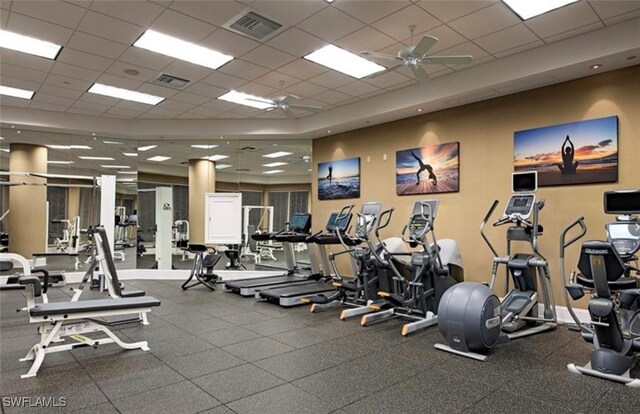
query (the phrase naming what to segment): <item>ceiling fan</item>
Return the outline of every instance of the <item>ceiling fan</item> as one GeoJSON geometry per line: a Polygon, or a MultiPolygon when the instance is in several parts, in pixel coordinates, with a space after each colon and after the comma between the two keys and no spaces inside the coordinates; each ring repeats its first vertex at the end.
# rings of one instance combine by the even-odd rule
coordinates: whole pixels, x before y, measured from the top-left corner
{"type": "MultiPolygon", "coordinates": [[[[374,73],[366,77],[369,79],[375,78],[389,72],[394,71],[403,67],[407,67],[411,70],[418,81],[425,81],[429,80],[429,74],[424,70],[423,65],[428,64],[455,65],[470,63],[472,60],[472,55],[431,56],[426,53],[439,41],[437,37],[426,35],[414,46],[408,46],[403,48],[395,55],[390,55],[376,52],[366,51],[360,52],[360,56],[394,60],[403,62],[384,70],[374,73]]],[[[409,26],[412,40],[415,26],[409,26]]]]}
{"type": "MultiPolygon", "coordinates": [[[[265,110],[270,111],[278,108],[285,114],[287,118],[295,118],[295,114],[290,109],[297,109],[316,112],[322,110],[322,107],[298,104],[296,102],[300,99],[296,96],[292,95],[286,95],[284,96],[277,96],[270,100],[268,99],[259,99],[249,98],[247,100],[273,105],[265,110]]],[[[280,88],[284,88],[284,81],[280,81],[280,88]]]]}

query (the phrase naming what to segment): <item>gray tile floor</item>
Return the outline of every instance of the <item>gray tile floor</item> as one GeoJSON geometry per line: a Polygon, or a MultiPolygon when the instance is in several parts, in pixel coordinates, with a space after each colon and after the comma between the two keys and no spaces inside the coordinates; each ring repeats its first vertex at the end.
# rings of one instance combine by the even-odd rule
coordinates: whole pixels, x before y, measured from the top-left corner
{"type": "MultiPolygon", "coordinates": [[[[17,362],[36,341],[35,327],[28,325],[26,315],[15,314],[15,308],[25,306],[21,291],[0,291],[0,395],[5,396],[65,396],[69,404],[64,410],[88,413],[331,413],[455,413],[462,412],[495,413],[638,412],[640,405],[640,391],[597,379],[569,374],[565,367],[568,362],[586,363],[591,348],[577,334],[563,327],[553,332],[509,343],[495,349],[487,363],[472,361],[435,350],[432,345],[442,339],[436,327],[407,338],[400,336],[400,321],[391,321],[364,328],[356,320],[340,321],[335,310],[311,315],[306,307],[285,309],[219,291],[213,292],[198,288],[183,292],[179,282],[133,281],[129,286],[145,290],[162,301],[162,305],[151,312],[150,326],[127,326],[117,330],[121,336],[132,341],[149,340],[150,352],[124,351],[113,345],[48,355],[37,378],[23,380],[18,377],[28,370],[28,363],[17,362]]],[[[50,300],[68,300],[68,288],[51,290],[50,300]]],[[[4,406],[3,412],[21,411],[4,406]]]]}

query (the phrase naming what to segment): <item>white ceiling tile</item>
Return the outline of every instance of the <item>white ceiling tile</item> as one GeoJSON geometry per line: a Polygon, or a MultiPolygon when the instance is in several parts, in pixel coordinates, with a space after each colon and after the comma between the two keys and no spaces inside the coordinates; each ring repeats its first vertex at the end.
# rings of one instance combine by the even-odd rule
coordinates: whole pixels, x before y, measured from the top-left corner
{"type": "Polygon", "coordinates": [[[336,71],[329,71],[315,77],[309,79],[309,83],[310,82],[326,87],[330,89],[337,88],[348,83],[352,82],[355,78],[345,75],[336,71]]]}
{"type": "Polygon", "coordinates": [[[217,110],[221,112],[226,112],[238,106],[229,102],[215,99],[214,99],[202,105],[204,106],[204,107],[217,110]]]}
{"type": "Polygon", "coordinates": [[[43,102],[33,101],[32,101],[28,108],[34,109],[63,112],[69,107],[65,105],[60,105],[43,102]]]}
{"type": "Polygon", "coordinates": [[[130,110],[139,113],[145,112],[152,108],[152,106],[136,102],[134,102],[122,100],[113,107],[116,108],[124,110],[130,110]]]}
{"type": "Polygon", "coordinates": [[[429,54],[435,54],[440,51],[468,41],[467,39],[446,25],[442,25],[440,26],[414,36],[413,41],[408,37],[405,41],[406,44],[412,43],[416,45],[423,36],[428,35],[436,37],[439,41],[429,50],[429,54]]]}
{"type": "Polygon", "coordinates": [[[7,11],[2,11],[4,12],[0,12],[0,26],[2,29],[6,29],[7,27],[8,20],[10,13],[7,11]]]}
{"type": "Polygon", "coordinates": [[[311,98],[305,98],[307,99],[302,99],[298,102],[303,105],[316,106],[323,107],[323,109],[327,109],[332,105],[329,105],[325,102],[316,100],[311,98]]]}
{"type": "Polygon", "coordinates": [[[375,0],[373,1],[339,1],[333,4],[333,6],[364,22],[368,24],[385,17],[411,4],[409,1],[397,0],[385,1],[375,0]]]}
{"type": "Polygon", "coordinates": [[[536,40],[536,41],[511,49],[500,52],[495,54],[496,58],[501,58],[528,50],[545,45],[545,43],[541,40],[536,40]]]}
{"type": "Polygon", "coordinates": [[[31,36],[42,40],[51,42],[63,46],[67,44],[73,33],[71,29],[58,25],[53,24],[12,12],[7,25],[7,30],[28,36],[31,36]]]}
{"type": "Polygon", "coordinates": [[[252,116],[261,112],[263,111],[253,108],[244,106],[236,105],[234,109],[232,109],[231,113],[241,115],[248,116],[252,116]]]}
{"type": "Polygon", "coordinates": [[[231,32],[225,29],[218,29],[200,42],[201,46],[210,48],[235,57],[239,57],[260,45],[258,42],[231,32]]]}
{"type": "Polygon", "coordinates": [[[368,83],[376,86],[381,88],[385,88],[401,83],[408,81],[410,79],[397,71],[393,71],[384,74],[372,79],[364,79],[364,81],[368,83]]]}
{"type": "Polygon", "coordinates": [[[588,1],[602,21],[603,20],[628,13],[640,9],[640,1],[620,0],[610,0],[606,1],[600,0],[593,0],[588,1]]]}
{"type": "Polygon", "coordinates": [[[96,81],[96,82],[111,86],[132,90],[135,90],[142,85],[143,82],[138,80],[130,79],[119,76],[114,75],[107,73],[103,73],[96,81]]]}
{"type": "Polygon", "coordinates": [[[31,102],[31,101],[19,98],[12,97],[6,96],[7,97],[2,97],[2,104],[3,106],[16,107],[24,107],[24,108],[28,107],[31,102]]]}
{"type": "Polygon", "coordinates": [[[296,60],[295,56],[288,54],[267,46],[259,46],[241,57],[243,60],[262,66],[274,69],[296,60]]]}
{"type": "Polygon", "coordinates": [[[179,92],[172,97],[172,101],[173,100],[194,105],[201,105],[206,102],[210,100],[208,97],[206,97],[186,92],[179,92]]]}
{"type": "Polygon", "coordinates": [[[54,66],[50,73],[71,78],[92,82],[94,82],[100,76],[102,72],[71,65],[63,62],[57,62],[54,66]]]}
{"type": "Polygon", "coordinates": [[[297,78],[300,79],[305,80],[323,73],[328,71],[327,68],[310,61],[303,59],[298,59],[298,60],[283,66],[278,69],[278,71],[297,78]]]}
{"type": "Polygon", "coordinates": [[[267,42],[268,45],[298,57],[304,56],[322,47],[328,43],[324,40],[311,35],[298,29],[293,27],[278,35],[267,42]]]}
{"type": "Polygon", "coordinates": [[[309,82],[303,81],[291,86],[285,86],[285,91],[290,94],[300,97],[310,97],[329,90],[325,87],[309,82]]]}
{"type": "Polygon", "coordinates": [[[143,82],[147,82],[157,78],[159,72],[152,70],[148,69],[127,63],[123,62],[117,61],[108,69],[106,73],[127,78],[143,82]],[[132,69],[138,71],[140,75],[130,75],[124,72],[128,69],[132,69]]]}
{"type": "Polygon", "coordinates": [[[245,79],[238,78],[234,76],[228,75],[219,71],[213,71],[215,72],[205,78],[201,82],[227,89],[233,89],[247,82],[245,79]]]}
{"type": "Polygon", "coordinates": [[[67,46],[71,48],[79,50],[114,59],[119,57],[127,48],[127,46],[122,44],[76,31],[71,38],[67,46]]]}
{"type": "Polygon", "coordinates": [[[135,47],[130,47],[119,57],[119,61],[130,63],[139,66],[159,71],[163,69],[175,60],[163,55],[135,47]]]}
{"type": "Polygon", "coordinates": [[[252,95],[260,97],[265,97],[272,94],[277,93],[278,89],[267,86],[253,82],[250,82],[238,88],[238,91],[252,95]]]}
{"type": "Polygon", "coordinates": [[[31,0],[27,1],[14,1],[12,9],[13,11],[39,19],[47,22],[56,24],[70,28],[75,29],[85,13],[85,9],[76,6],[72,4],[66,3],[59,1],[43,0],[31,0]]]}
{"type": "Polygon", "coordinates": [[[257,114],[254,118],[267,119],[282,119],[286,118],[286,115],[280,111],[268,111],[261,113],[257,114]]]}
{"type": "Polygon", "coordinates": [[[101,110],[93,110],[81,107],[81,106],[75,107],[77,106],[72,106],[65,111],[68,113],[72,113],[86,115],[99,116],[105,111],[101,110]]]}
{"type": "MultiPolygon", "coordinates": [[[[471,55],[475,61],[480,59],[488,55],[488,53],[470,41],[465,43],[461,44],[445,50],[438,53],[439,56],[454,55],[471,55]]],[[[459,65],[459,67],[466,67],[470,65],[459,65]]],[[[458,67],[455,68],[458,69],[458,67]]]]}
{"type": "Polygon", "coordinates": [[[176,101],[171,98],[160,103],[155,107],[160,108],[167,109],[176,111],[185,112],[195,108],[196,105],[176,101]]]}
{"type": "Polygon", "coordinates": [[[187,1],[181,0],[175,1],[171,4],[170,8],[197,19],[205,21],[216,26],[220,26],[239,13],[246,7],[236,1],[187,1]]]}
{"type": "Polygon", "coordinates": [[[357,80],[349,84],[340,87],[339,91],[354,97],[358,97],[378,90],[378,88],[365,82],[357,80]]]}
{"type": "Polygon", "coordinates": [[[564,32],[556,34],[556,35],[545,38],[545,43],[550,43],[558,41],[564,39],[572,37],[595,30],[599,29],[604,27],[604,24],[599,21],[594,23],[577,28],[564,32]]]}
{"type": "Polygon", "coordinates": [[[342,38],[335,43],[341,47],[354,53],[357,53],[361,51],[375,51],[389,46],[396,43],[396,40],[371,27],[366,27],[361,29],[342,38]]]}
{"type": "Polygon", "coordinates": [[[603,22],[608,26],[622,22],[639,17],[640,17],[640,10],[636,10],[631,12],[610,18],[607,19],[603,22]]]}
{"type": "Polygon", "coordinates": [[[110,109],[103,113],[102,116],[107,117],[126,119],[132,119],[139,115],[140,113],[129,110],[116,108],[110,108],[110,109]]]}
{"type": "Polygon", "coordinates": [[[172,96],[178,93],[179,91],[175,89],[148,83],[143,84],[143,85],[136,89],[137,91],[154,95],[167,98],[172,96]]]}
{"type": "Polygon", "coordinates": [[[53,74],[49,74],[46,79],[44,83],[49,85],[81,91],[85,91],[91,86],[92,82],[89,82],[58,75],[53,74]]]}
{"type": "Polygon", "coordinates": [[[35,94],[33,100],[37,102],[41,102],[46,103],[53,104],[66,107],[65,109],[72,105],[75,101],[75,99],[61,97],[50,95],[45,94],[39,91],[39,92],[35,94]]]}
{"type": "Polygon", "coordinates": [[[205,107],[204,106],[200,106],[193,109],[189,111],[189,114],[205,117],[212,118],[223,113],[223,111],[205,107]]]}
{"type": "Polygon", "coordinates": [[[160,119],[173,118],[182,113],[182,111],[178,111],[161,108],[156,106],[144,113],[139,116],[143,119],[146,118],[155,118],[160,119]]]}
{"type": "Polygon", "coordinates": [[[93,103],[85,101],[77,100],[72,107],[73,108],[93,111],[101,113],[109,109],[110,106],[93,103]]]}
{"type": "Polygon", "coordinates": [[[9,10],[11,9],[12,4],[12,0],[4,0],[0,2],[0,9],[9,10]]]}
{"type": "Polygon", "coordinates": [[[221,88],[200,82],[196,82],[185,89],[188,92],[197,95],[205,97],[210,99],[214,99],[226,93],[229,89],[225,88],[221,88]]]}
{"type": "Polygon", "coordinates": [[[150,28],[159,32],[182,39],[186,41],[199,42],[217,29],[216,27],[172,10],[166,9],[153,23],[150,28]]]}
{"type": "Polygon", "coordinates": [[[392,14],[372,24],[372,26],[384,33],[400,41],[407,38],[410,33],[408,26],[415,25],[415,31],[419,33],[438,26],[442,23],[422,9],[415,5],[411,5],[392,14]]]}
{"type": "Polygon", "coordinates": [[[352,98],[351,96],[334,90],[330,90],[325,92],[324,92],[314,96],[312,98],[319,101],[328,103],[333,104],[337,104],[344,101],[348,100],[352,98]]]}
{"type": "Polygon", "coordinates": [[[187,112],[175,117],[178,119],[209,119],[214,117],[215,116],[211,116],[198,114],[191,112],[187,112]]]}
{"type": "Polygon", "coordinates": [[[487,51],[493,54],[518,47],[535,41],[540,39],[523,24],[518,24],[513,26],[512,26],[479,38],[475,39],[475,43],[487,51]]]}
{"type": "Polygon", "coordinates": [[[212,69],[179,60],[175,60],[175,61],[162,70],[164,71],[162,72],[184,79],[194,82],[198,81],[202,79],[212,73],[212,69]]]}
{"type": "Polygon", "coordinates": [[[103,71],[107,70],[114,60],[84,52],[73,49],[66,47],[68,48],[63,48],[56,61],[62,62],[81,67],[94,70],[103,71]]]}
{"type": "Polygon", "coordinates": [[[91,11],[88,11],[79,26],[77,30],[103,38],[125,44],[130,45],[137,40],[144,31],[142,27],[91,11]]]}
{"type": "Polygon", "coordinates": [[[525,23],[531,30],[543,39],[584,26],[594,23],[599,21],[598,17],[587,2],[578,2],[527,20],[525,23]]]}
{"type": "Polygon", "coordinates": [[[42,93],[55,96],[69,98],[74,100],[80,97],[84,92],[80,91],[67,88],[63,88],[51,85],[44,84],[38,89],[38,93],[42,93]]]}
{"type": "Polygon", "coordinates": [[[508,83],[502,86],[495,88],[494,89],[501,93],[505,94],[514,93],[519,91],[541,87],[558,82],[558,81],[554,76],[550,75],[540,75],[522,80],[508,83]]]}
{"type": "Polygon", "coordinates": [[[248,80],[252,80],[265,74],[269,72],[270,70],[264,67],[260,66],[238,59],[234,59],[220,68],[219,67],[218,71],[222,72],[248,80]]]}
{"type": "Polygon", "coordinates": [[[109,107],[118,103],[122,101],[116,98],[90,93],[84,93],[78,100],[78,102],[85,102],[97,104],[109,107]]]}
{"type": "Polygon", "coordinates": [[[487,1],[481,0],[471,0],[467,1],[463,0],[458,0],[454,1],[448,0],[422,0],[416,4],[443,22],[447,22],[467,15],[475,11],[491,5],[497,2],[496,0],[487,1]]]}
{"type": "Polygon", "coordinates": [[[172,4],[174,0],[149,0],[153,3],[160,5],[164,7],[167,7],[172,4]]]}
{"type": "Polygon", "coordinates": [[[469,39],[474,39],[488,34],[521,22],[521,21],[514,13],[501,3],[497,3],[493,5],[452,21],[448,25],[469,39]]]}
{"type": "Polygon", "coordinates": [[[332,7],[327,7],[318,13],[305,20],[297,25],[300,29],[331,42],[357,30],[363,27],[363,23],[340,11],[332,7]]]}
{"type": "Polygon", "coordinates": [[[42,83],[47,76],[47,72],[38,71],[23,67],[9,64],[1,61],[0,68],[0,72],[3,77],[7,76],[15,78],[22,79],[35,82],[42,83]]]}
{"type": "Polygon", "coordinates": [[[284,87],[286,88],[300,82],[300,80],[296,78],[290,76],[276,71],[272,71],[265,75],[258,78],[256,78],[255,82],[268,86],[272,88],[280,89],[281,87],[280,83],[284,81],[284,87]]]}
{"type": "Polygon", "coordinates": [[[323,9],[329,5],[325,2],[315,1],[303,1],[271,0],[269,1],[254,1],[250,3],[251,7],[261,11],[268,17],[285,24],[294,25],[323,9]]]}
{"type": "Polygon", "coordinates": [[[107,1],[93,1],[91,4],[91,9],[103,14],[131,23],[144,27],[148,26],[164,11],[164,7],[145,1],[122,1],[111,0],[107,1]]]}
{"type": "Polygon", "coordinates": [[[67,3],[75,5],[79,7],[87,8],[91,5],[92,1],[90,0],[64,0],[65,3],[67,3]]]}

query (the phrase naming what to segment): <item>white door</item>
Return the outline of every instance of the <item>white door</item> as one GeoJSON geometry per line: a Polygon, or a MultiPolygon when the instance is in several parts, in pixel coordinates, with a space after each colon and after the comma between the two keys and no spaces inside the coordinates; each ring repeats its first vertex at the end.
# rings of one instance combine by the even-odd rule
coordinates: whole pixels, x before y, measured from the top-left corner
{"type": "Polygon", "coordinates": [[[206,214],[205,221],[205,243],[210,244],[242,244],[242,197],[241,193],[207,193],[205,197],[205,210],[206,214]]]}

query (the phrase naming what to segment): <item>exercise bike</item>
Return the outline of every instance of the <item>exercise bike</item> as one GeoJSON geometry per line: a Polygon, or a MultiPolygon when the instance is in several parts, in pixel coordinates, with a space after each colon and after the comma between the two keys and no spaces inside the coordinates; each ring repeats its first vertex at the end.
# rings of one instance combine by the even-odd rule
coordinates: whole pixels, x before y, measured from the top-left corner
{"type": "Polygon", "coordinates": [[[186,281],[182,284],[181,289],[186,290],[197,285],[201,284],[213,291],[215,290],[216,283],[220,283],[221,281],[220,277],[212,271],[222,256],[214,252],[210,254],[206,245],[202,244],[188,244],[187,251],[194,255],[193,263],[190,275],[186,281]]]}
{"type": "Polygon", "coordinates": [[[458,283],[444,293],[438,309],[438,326],[449,345],[436,344],[434,348],[481,361],[488,359],[486,353],[497,344],[555,329],[558,325],[548,264],[538,249],[538,238],[544,230],[538,221],[540,211],[544,206],[544,199],[537,201],[533,193],[537,188],[537,172],[513,173],[512,180],[513,194],[510,198],[502,217],[493,223],[494,228],[509,224],[507,231],[507,255],[500,256],[483,232],[485,227],[499,202],[495,200],[481,225],[481,235],[494,255],[490,286],[469,282],[458,283]],[[493,292],[500,265],[506,266],[507,289],[510,277],[515,285],[501,301],[493,292]],[[530,243],[531,253],[511,253],[512,241],[523,241],[530,243]],[[538,306],[540,300],[543,306],[543,315],[539,315],[538,306]]]}
{"type": "Polygon", "coordinates": [[[607,224],[606,228],[608,237],[606,241],[586,241],[582,243],[578,267],[579,273],[571,272],[570,277],[566,277],[564,260],[566,248],[582,238],[588,231],[583,217],[579,217],[566,227],[560,237],[560,258],[566,307],[579,328],[584,340],[594,345],[589,364],[578,366],[572,363],[567,365],[569,371],[576,374],[584,374],[622,383],[635,388],[640,388],[640,379],[631,377],[630,372],[634,365],[634,358],[640,356],[640,291],[637,278],[640,274],[636,254],[640,249],[640,223],[634,215],[640,213],[640,191],[611,191],[604,194],[605,214],[621,214],[615,221],[607,224]],[[572,307],[571,300],[578,300],[585,296],[585,292],[591,293],[591,298],[588,304],[590,319],[589,323],[581,322],[572,307]],[[580,229],[579,234],[567,241],[565,236],[579,225],[580,229]]]}

